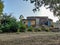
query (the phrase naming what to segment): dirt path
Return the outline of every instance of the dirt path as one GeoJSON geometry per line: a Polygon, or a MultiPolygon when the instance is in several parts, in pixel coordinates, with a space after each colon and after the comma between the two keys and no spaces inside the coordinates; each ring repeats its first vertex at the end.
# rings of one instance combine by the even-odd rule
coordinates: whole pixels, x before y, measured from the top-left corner
{"type": "Polygon", "coordinates": [[[35,36],[41,35],[39,36],[51,35],[60,35],[60,31],[59,33],[47,32],[36,32],[30,33],[32,32],[28,32],[26,33],[22,33],[18,34],[14,33],[10,33],[0,34],[0,40],[4,40],[3,41],[5,40],[9,40],[17,38],[25,38],[35,36]]]}
{"type": "Polygon", "coordinates": [[[18,34],[14,33],[0,34],[0,45],[60,45],[60,32],[53,32],[55,33],[51,32],[36,32],[32,33],[30,32],[28,33],[22,33],[18,34]]]}

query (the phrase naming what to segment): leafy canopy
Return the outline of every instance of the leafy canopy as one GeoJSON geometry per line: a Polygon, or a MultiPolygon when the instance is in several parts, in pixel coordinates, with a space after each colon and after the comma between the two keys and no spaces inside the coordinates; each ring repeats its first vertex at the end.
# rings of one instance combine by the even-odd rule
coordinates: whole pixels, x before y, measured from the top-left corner
{"type": "Polygon", "coordinates": [[[3,12],[3,10],[4,6],[3,1],[0,0],[0,16],[3,12]]]}
{"type": "MultiPolygon", "coordinates": [[[[33,10],[33,12],[37,12],[35,11],[39,10],[39,9],[43,4],[48,10],[49,7],[50,11],[52,11],[55,16],[60,16],[60,0],[29,0],[32,5],[33,2],[35,7],[33,10]],[[47,6],[48,7],[46,7],[46,6],[47,6]]],[[[27,1],[28,1],[28,0],[24,0],[27,1]]]]}
{"type": "Polygon", "coordinates": [[[0,30],[2,30],[4,32],[16,32],[18,28],[18,26],[17,22],[15,18],[10,15],[12,14],[7,15],[9,14],[4,14],[2,20],[1,21],[0,30]]]}

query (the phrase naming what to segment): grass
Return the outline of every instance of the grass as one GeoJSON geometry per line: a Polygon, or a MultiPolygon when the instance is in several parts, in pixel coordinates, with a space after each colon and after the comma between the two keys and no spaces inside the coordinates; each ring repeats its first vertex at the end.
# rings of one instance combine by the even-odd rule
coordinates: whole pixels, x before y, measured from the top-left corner
{"type": "Polygon", "coordinates": [[[20,33],[18,34],[14,33],[10,33],[0,34],[0,45],[60,45],[60,32],[27,32],[25,33],[20,33]]]}

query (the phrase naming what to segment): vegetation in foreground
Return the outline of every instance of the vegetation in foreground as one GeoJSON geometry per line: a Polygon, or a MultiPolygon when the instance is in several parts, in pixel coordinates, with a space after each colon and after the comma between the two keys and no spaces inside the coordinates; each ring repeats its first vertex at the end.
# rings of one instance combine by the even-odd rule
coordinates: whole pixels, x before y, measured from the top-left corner
{"type": "Polygon", "coordinates": [[[24,24],[22,22],[23,15],[20,16],[20,21],[17,21],[16,18],[12,17],[11,14],[7,15],[9,14],[4,14],[0,23],[1,23],[0,26],[0,33],[4,33],[15,32],[19,33],[20,32],[42,32],[40,31],[51,32],[49,31],[57,32],[58,31],[59,33],[60,30],[54,30],[56,29],[52,30],[53,28],[54,27],[49,28],[51,27],[46,27],[40,26],[39,28],[35,28],[32,26],[28,27],[24,24]]]}
{"type": "MultiPolygon", "coordinates": [[[[41,28],[34,29],[36,28],[30,27],[26,28],[26,27],[23,23],[22,25],[22,20],[23,16],[21,14],[20,19],[20,21],[17,21],[13,16],[12,18],[11,14],[7,15],[9,14],[4,14],[3,11],[4,7],[5,7],[3,2],[4,1],[0,0],[0,33],[3,32],[3,33],[6,32],[19,32],[17,33],[21,32],[25,32],[27,28],[27,31],[36,31],[34,32],[44,31],[49,32],[51,30],[48,28],[44,28],[44,29],[40,27],[41,28]]],[[[59,11],[60,13],[59,9],[60,11],[60,1],[58,0],[54,0],[56,1],[52,0],[48,1],[49,0],[43,1],[45,0],[38,1],[40,0],[30,0],[31,3],[34,3],[35,7],[36,8],[32,10],[34,11],[38,11],[36,10],[40,8],[39,7],[41,7],[43,3],[46,7],[46,5],[50,5],[48,7],[49,9],[53,11],[54,15],[56,13],[58,15],[55,16],[60,16],[60,15],[59,11]],[[38,7],[36,7],[37,5],[38,7]],[[55,12],[57,12],[59,13],[57,13],[55,12]],[[49,4],[49,3],[50,3],[51,4],[49,4]]],[[[27,1],[29,0],[25,0],[27,1]]]]}
{"type": "Polygon", "coordinates": [[[60,45],[60,31],[59,33],[55,32],[57,33],[51,32],[33,32],[35,33],[30,32],[28,33],[21,33],[17,35],[16,33],[12,33],[11,35],[11,33],[5,34],[0,34],[0,45],[60,45]]]}

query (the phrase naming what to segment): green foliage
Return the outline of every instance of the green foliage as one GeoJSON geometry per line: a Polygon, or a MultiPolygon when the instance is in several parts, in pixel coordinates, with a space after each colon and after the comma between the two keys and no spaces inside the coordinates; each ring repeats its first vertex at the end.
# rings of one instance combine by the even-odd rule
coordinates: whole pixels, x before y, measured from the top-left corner
{"type": "Polygon", "coordinates": [[[2,33],[2,29],[1,31],[2,27],[0,23],[0,33],[2,33]]]}
{"type": "Polygon", "coordinates": [[[50,29],[46,27],[47,28],[43,27],[40,29],[43,31],[49,32],[50,30],[50,29]]]}
{"type": "Polygon", "coordinates": [[[25,32],[26,30],[26,25],[22,23],[22,21],[21,19],[19,23],[18,21],[18,31],[16,32],[25,32]]]}
{"type": "Polygon", "coordinates": [[[10,16],[12,15],[8,15],[7,17],[7,13],[6,15],[3,15],[3,18],[1,22],[0,30],[2,30],[4,32],[16,32],[18,28],[18,25],[15,18],[13,17],[10,16]]]}
{"type": "Polygon", "coordinates": [[[2,14],[4,6],[3,1],[0,0],[0,16],[2,14]]]}
{"type": "Polygon", "coordinates": [[[0,33],[2,33],[2,30],[0,30],[0,33]]]}
{"type": "Polygon", "coordinates": [[[25,17],[22,15],[20,15],[19,20],[20,18],[20,22],[18,22],[18,29],[19,27],[18,32],[20,31],[21,32],[25,32],[26,30],[26,25],[22,23],[22,19],[25,17]]]}
{"type": "Polygon", "coordinates": [[[34,31],[37,32],[41,31],[41,28],[35,28],[34,31]]]}
{"type": "MultiPolygon", "coordinates": [[[[39,11],[39,8],[43,5],[45,6],[43,7],[47,6],[46,9],[50,9],[51,12],[52,10],[55,16],[60,16],[60,0],[30,0],[31,5],[33,3],[35,7],[33,10],[33,12],[39,11]]],[[[29,0],[25,0],[27,1],[29,0]]]]}
{"type": "Polygon", "coordinates": [[[20,25],[20,32],[25,32],[26,30],[26,26],[24,25],[20,25]]]}
{"type": "Polygon", "coordinates": [[[34,30],[32,26],[28,27],[28,30],[26,31],[30,31],[30,32],[34,30]]]}
{"type": "Polygon", "coordinates": [[[46,32],[50,32],[50,29],[48,28],[45,29],[46,32]]]}
{"type": "Polygon", "coordinates": [[[20,15],[19,19],[21,20],[25,17],[23,15],[20,15]]]}
{"type": "Polygon", "coordinates": [[[17,34],[21,33],[20,32],[20,30],[19,27],[16,33],[17,34]]]}
{"type": "Polygon", "coordinates": [[[10,31],[10,27],[9,24],[5,24],[7,25],[2,25],[2,30],[3,32],[7,32],[10,31]]]}

